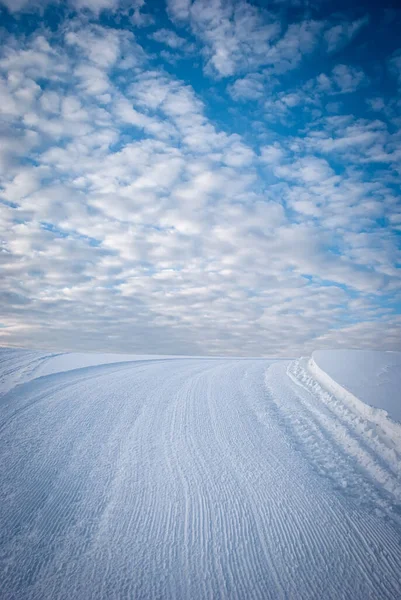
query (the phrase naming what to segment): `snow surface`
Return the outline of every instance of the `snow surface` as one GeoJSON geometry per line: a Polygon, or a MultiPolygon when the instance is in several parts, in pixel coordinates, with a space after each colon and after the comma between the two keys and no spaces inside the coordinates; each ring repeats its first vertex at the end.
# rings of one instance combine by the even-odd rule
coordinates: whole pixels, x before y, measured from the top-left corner
{"type": "Polygon", "coordinates": [[[10,390],[16,385],[27,382],[38,377],[57,373],[61,373],[72,370],[82,368],[109,364],[130,362],[149,359],[168,358],[164,356],[157,356],[104,353],[50,353],[20,349],[0,348],[0,395],[10,390]]]}
{"type": "Polygon", "coordinates": [[[333,379],[337,383],[350,392],[360,400],[370,406],[385,410],[392,419],[401,423],[401,352],[387,352],[364,350],[336,350],[332,351],[320,351],[314,352],[312,357],[317,366],[333,379]]]}
{"type": "Polygon", "coordinates": [[[384,430],[323,387],[308,370],[308,361],[241,360],[237,359],[155,358],[92,364],[105,358],[56,356],[13,350],[0,351],[0,477],[0,597],[7,599],[186,599],[388,599],[401,598],[401,448],[390,430],[384,430]]]}

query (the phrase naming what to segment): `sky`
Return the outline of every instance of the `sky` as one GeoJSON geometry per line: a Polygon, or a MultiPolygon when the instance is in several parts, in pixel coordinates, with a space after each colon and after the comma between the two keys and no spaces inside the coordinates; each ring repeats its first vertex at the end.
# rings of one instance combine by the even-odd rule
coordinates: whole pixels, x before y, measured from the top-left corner
{"type": "Polygon", "coordinates": [[[166,0],[0,0],[0,217],[1,239],[0,345],[48,349],[170,354],[246,356],[295,356],[311,353],[314,349],[347,347],[401,350],[401,200],[401,8],[397,2],[306,0],[166,0]]]}

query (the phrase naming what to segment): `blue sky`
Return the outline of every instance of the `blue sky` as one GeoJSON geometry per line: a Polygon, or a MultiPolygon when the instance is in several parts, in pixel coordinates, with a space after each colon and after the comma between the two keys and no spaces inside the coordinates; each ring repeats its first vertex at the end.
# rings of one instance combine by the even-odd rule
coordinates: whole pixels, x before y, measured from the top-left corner
{"type": "Polygon", "coordinates": [[[401,350],[400,246],[401,110],[401,12],[396,3],[308,1],[182,0],[71,0],[67,2],[0,0],[1,41],[0,60],[0,210],[2,278],[0,344],[53,349],[213,355],[298,355],[319,348],[355,347],[401,350]]]}

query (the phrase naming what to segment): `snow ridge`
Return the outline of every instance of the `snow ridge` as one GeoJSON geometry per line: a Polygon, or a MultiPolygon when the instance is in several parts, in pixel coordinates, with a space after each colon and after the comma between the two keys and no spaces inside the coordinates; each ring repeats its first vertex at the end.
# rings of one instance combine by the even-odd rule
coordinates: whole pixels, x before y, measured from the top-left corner
{"type": "Polygon", "coordinates": [[[381,434],[389,438],[390,445],[392,440],[394,445],[401,448],[401,425],[393,421],[389,416],[388,412],[383,409],[370,406],[357,397],[351,392],[337,382],[316,363],[313,355],[309,360],[306,367],[309,372],[317,382],[350,409],[354,413],[377,427],[381,434]]]}
{"type": "Polygon", "coordinates": [[[328,432],[336,442],[347,454],[351,455],[368,476],[390,496],[392,506],[401,506],[401,445],[400,428],[398,424],[391,421],[383,410],[373,408],[366,405],[334,381],[317,366],[313,359],[302,358],[287,365],[287,374],[294,382],[308,393],[300,397],[302,404],[310,410],[318,421],[320,427],[328,432]]]}
{"type": "Polygon", "coordinates": [[[40,370],[46,362],[53,358],[59,356],[56,354],[42,353],[35,351],[24,350],[18,349],[0,348],[0,397],[5,394],[17,385],[22,384],[37,377],[40,370]]]}

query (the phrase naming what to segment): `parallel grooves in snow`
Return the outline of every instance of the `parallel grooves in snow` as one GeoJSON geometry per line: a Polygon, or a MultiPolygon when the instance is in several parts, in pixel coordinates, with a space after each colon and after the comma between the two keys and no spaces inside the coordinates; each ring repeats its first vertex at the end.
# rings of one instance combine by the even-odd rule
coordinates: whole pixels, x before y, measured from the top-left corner
{"type": "Polygon", "coordinates": [[[395,520],[385,521],[375,510],[388,510],[389,501],[355,465],[353,460],[320,425],[320,417],[299,400],[300,389],[286,375],[287,364],[264,361],[182,359],[93,367],[38,379],[7,394],[2,405],[7,423],[0,432],[1,497],[0,528],[0,563],[2,596],[6,599],[123,598],[231,599],[394,598],[400,594],[400,528],[395,520]],[[330,479],[319,477],[312,467],[318,465],[327,476],[323,461],[337,465],[336,481],[344,480],[370,498],[365,504],[333,486],[330,479]]]}

